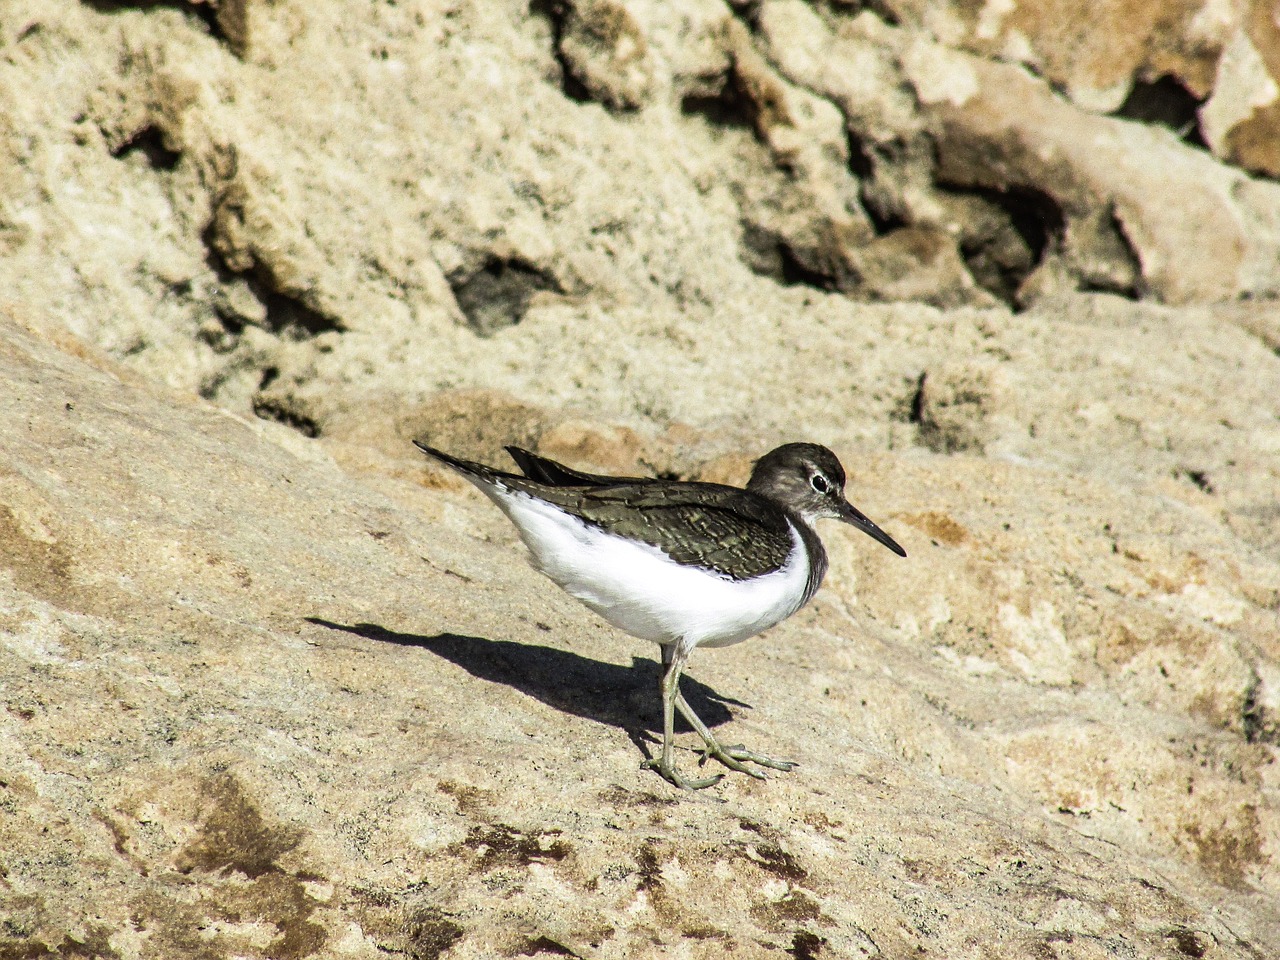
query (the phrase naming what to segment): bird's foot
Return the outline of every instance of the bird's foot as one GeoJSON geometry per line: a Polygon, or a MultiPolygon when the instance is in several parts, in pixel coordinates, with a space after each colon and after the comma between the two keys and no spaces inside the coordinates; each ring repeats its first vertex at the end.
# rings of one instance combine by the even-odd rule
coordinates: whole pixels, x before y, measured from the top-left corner
{"type": "Polygon", "coordinates": [[[782,771],[790,771],[797,766],[796,762],[779,760],[748,750],[741,744],[724,746],[718,745],[709,745],[701,751],[702,757],[700,763],[705,763],[707,759],[715,759],[730,769],[747,774],[757,779],[767,779],[767,774],[748,766],[743,761],[782,771]]]}
{"type": "Polygon", "coordinates": [[[681,775],[672,762],[661,759],[646,760],[642,765],[642,769],[654,769],[665,779],[679,789],[688,790],[697,790],[709,787],[717,783],[723,778],[723,774],[717,774],[708,778],[700,778],[688,779],[681,775]]]}

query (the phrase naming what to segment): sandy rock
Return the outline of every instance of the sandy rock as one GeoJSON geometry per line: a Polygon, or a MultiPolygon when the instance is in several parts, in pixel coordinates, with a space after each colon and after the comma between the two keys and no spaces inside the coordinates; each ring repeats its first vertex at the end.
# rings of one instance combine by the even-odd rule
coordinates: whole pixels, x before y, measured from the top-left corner
{"type": "MultiPolygon", "coordinates": [[[[385,949],[453,956],[516,955],[549,948],[608,958],[692,945],[693,955],[777,949],[893,954],[924,948],[955,954],[977,939],[988,956],[1020,956],[1039,945],[1078,937],[1106,952],[1129,942],[1156,956],[1180,942],[1225,957],[1263,954],[1280,929],[1261,892],[1273,889],[1274,793],[1267,780],[1274,692],[1252,675],[1252,733],[1204,717],[1194,703],[1227,705],[1238,690],[1149,695],[1090,655],[1099,602],[1143,625],[1155,610],[1186,624],[1225,614],[1243,656],[1277,676],[1269,614],[1237,591],[1232,557],[1209,551],[1216,526],[1206,519],[1183,530],[1199,564],[1192,576],[1217,601],[1161,608],[1177,580],[1124,597],[1111,589],[1137,551],[1082,553],[1068,582],[1042,561],[1124,507],[1107,488],[1075,489],[1051,543],[993,519],[1049,502],[1020,488],[1046,483],[1039,471],[978,461],[887,459],[855,469],[856,498],[901,536],[915,562],[893,567],[850,533],[826,530],[836,563],[823,598],[771,638],[698,661],[688,691],[710,720],[802,760],[802,772],[763,783],[730,779],[714,799],[681,797],[637,765],[656,718],[656,669],[636,652],[525,568],[506,524],[473,492],[400,488],[411,509],[365,489],[321,459],[299,460],[250,425],[178,396],[126,385],[7,324],[1,356],[13,394],[3,429],[9,465],[4,497],[5,880],[7,948],[150,957],[209,951],[255,956],[376,955],[385,949]],[[961,492],[982,486],[1002,494],[981,512],[961,492]]],[[[1192,671],[1166,659],[1160,672],[1181,687],[1192,671]]],[[[1259,571],[1276,604],[1280,582],[1273,562],[1259,571]]]]}
{"type": "Polygon", "coordinates": [[[1219,62],[1213,93],[1200,112],[1205,138],[1215,153],[1247,169],[1273,176],[1280,174],[1280,160],[1275,145],[1277,114],[1276,102],[1280,95],[1276,77],[1280,74],[1280,27],[1258,7],[1250,18],[1232,36],[1219,62]]]}
{"type": "Polygon", "coordinates": [[[1277,138],[1277,84],[1280,80],[1280,28],[1267,4],[1226,4],[1201,0],[1150,0],[1144,3],[1106,3],[1091,7],[1089,30],[1078,30],[1072,6],[1059,3],[936,4],[905,0],[884,5],[902,27],[927,33],[947,46],[1026,66],[1067,94],[1071,101],[1087,110],[1158,122],[1186,137],[1202,137],[1216,155],[1233,164],[1273,177],[1280,173],[1275,145],[1277,138]]]}
{"type": "Polygon", "coordinates": [[[1241,208],[1234,199],[1240,174],[1189,151],[1161,132],[1123,121],[1064,114],[1060,102],[1041,83],[1014,67],[971,61],[979,93],[961,103],[938,101],[938,114],[943,124],[939,177],[962,186],[981,186],[1001,191],[1053,184],[1047,191],[1063,218],[1062,256],[1091,285],[1123,291],[1135,284],[1164,302],[1179,303],[1224,300],[1247,292],[1266,293],[1272,281],[1257,272],[1263,261],[1272,261],[1275,236],[1270,228],[1280,193],[1269,191],[1263,208],[1241,208]],[[1180,236],[1166,204],[1151,198],[1179,197],[1177,217],[1196,224],[1195,236],[1180,236]],[[1214,254],[1189,260],[1180,251],[1196,246],[1214,254]]]}
{"type": "MultiPolygon", "coordinates": [[[[989,249],[998,233],[962,205],[936,197],[938,184],[974,194],[1003,208],[1004,216],[1028,242],[1035,268],[1022,276],[1019,298],[1028,303],[1044,293],[1082,288],[1111,290],[1176,303],[1225,300],[1246,293],[1269,295],[1277,238],[1274,227],[1280,194],[1268,183],[1241,204],[1235,199],[1248,179],[1192,149],[1160,129],[1085,113],[1052,92],[1048,85],[1015,66],[972,56],[904,31],[888,30],[866,15],[832,30],[805,4],[782,0],[767,5],[762,18],[771,51],[789,77],[820,89],[842,107],[852,130],[869,146],[877,186],[873,201],[881,214],[951,234],[970,255],[989,249]],[[906,121],[903,110],[852,103],[866,98],[829,64],[865,61],[870,46],[896,51],[895,61],[880,53],[879,72],[898,75],[915,90],[919,113],[906,121]],[[1191,207],[1195,237],[1180,236],[1177,222],[1191,207]],[[1195,244],[1214,253],[1191,260],[1179,253],[1195,244]],[[1177,215],[1164,199],[1178,196],[1177,215]],[[898,156],[891,160],[884,156],[890,143],[898,156]]],[[[973,268],[997,292],[1005,285],[986,276],[983,256],[973,268]]]]}
{"type": "Polygon", "coordinates": [[[928,448],[941,453],[983,450],[991,432],[991,419],[1008,399],[1000,396],[999,365],[989,362],[954,361],[923,373],[913,417],[919,424],[920,441],[928,448]]]}
{"type": "Polygon", "coordinates": [[[1213,86],[1214,66],[1237,14],[1226,5],[1200,0],[1184,0],[1102,4],[1091,10],[1089,29],[1080,30],[1074,16],[1079,10],[1061,2],[990,4],[983,6],[921,3],[917,0],[892,0],[886,5],[901,24],[924,29],[948,45],[1013,62],[1021,62],[1068,92],[1072,100],[1091,110],[1110,112],[1120,108],[1137,83],[1171,76],[1191,94],[1202,99],[1213,86]]]}
{"type": "Polygon", "coordinates": [[[583,0],[552,11],[557,20],[557,50],[564,66],[566,83],[578,85],[582,97],[598,101],[615,110],[634,110],[645,104],[652,94],[654,82],[654,67],[643,29],[623,4],[606,0],[583,0]]]}
{"type": "Polygon", "coordinates": [[[0,20],[0,956],[418,957],[1027,956],[1272,957],[1280,945],[1280,763],[1280,382],[1276,184],[1238,168],[1265,170],[1263,110],[1272,46],[1225,7],[1108,8],[1098,31],[1043,6],[1018,10],[771,2],[329,3],[94,4],[17,0],[0,20]],[[786,439],[829,443],[848,467],[850,498],[907,547],[901,561],[850,528],[823,525],[832,569],[815,601],[765,638],[694,656],[684,692],[717,732],[802,764],[763,783],[731,776],[709,793],[686,797],[640,766],[658,731],[656,650],[617,634],[526,567],[517,535],[485,498],[412,448],[414,436],[500,466],[513,442],[589,469],[744,483],[754,457],[786,439]],[[1212,155],[1172,131],[1156,100],[1201,97],[1212,155]],[[1162,95],[1104,118],[1125,85],[1162,95]]]}

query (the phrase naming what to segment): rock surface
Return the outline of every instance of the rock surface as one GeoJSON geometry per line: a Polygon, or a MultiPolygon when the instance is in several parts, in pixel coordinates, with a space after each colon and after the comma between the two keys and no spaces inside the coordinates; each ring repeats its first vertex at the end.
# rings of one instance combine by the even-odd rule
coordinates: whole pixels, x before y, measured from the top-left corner
{"type": "Polygon", "coordinates": [[[1271,61],[1265,19],[1205,4],[1123,5],[1065,35],[1058,5],[876,4],[586,2],[342,4],[229,0],[172,4],[13,0],[0,30],[0,958],[337,957],[1274,957],[1280,948],[1280,396],[1280,185],[1265,179],[1271,61]],[[498,464],[511,442],[590,468],[743,482],[754,456],[789,438],[829,443],[849,466],[851,498],[907,547],[902,561],[847,528],[822,527],[833,569],[814,603],[763,638],[693,657],[685,693],[717,733],[802,764],[763,783],[738,776],[690,797],[639,768],[659,729],[656,651],[613,631],[528,569],[508,523],[477,493],[412,450],[413,436],[498,464]],[[1151,105],[1187,109],[1199,107],[1204,148],[1151,105]]]}

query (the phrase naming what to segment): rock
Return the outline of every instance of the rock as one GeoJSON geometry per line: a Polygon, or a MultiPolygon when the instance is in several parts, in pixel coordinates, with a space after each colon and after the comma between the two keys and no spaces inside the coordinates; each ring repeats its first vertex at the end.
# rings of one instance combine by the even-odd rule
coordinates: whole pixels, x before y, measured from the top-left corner
{"type": "Polygon", "coordinates": [[[913,403],[912,419],[919,424],[920,440],[923,445],[939,453],[970,451],[982,452],[991,433],[990,419],[1002,402],[997,385],[1000,377],[998,364],[954,361],[932,371],[926,370],[921,376],[919,392],[913,403]]]}
{"type": "Polygon", "coordinates": [[[1161,0],[1100,6],[1091,11],[1087,30],[1072,18],[1075,9],[1056,2],[978,7],[959,3],[928,4],[917,0],[891,0],[885,5],[900,25],[926,31],[949,46],[962,48],[989,58],[1022,63],[1068,94],[1074,102],[1094,111],[1109,112],[1120,109],[1136,85],[1163,77],[1174,78],[1189,95],[1203,99],[1212,86],[1215,64],[1237,12],[1200,0],[1161,0]]]}
{"type": "MultiPolygon", "coordinates": [[[[1174,303],[1219,301],[1242,295],[1270,296],[1277,238],[1274,227],[1280,195],[1273,184],[1256,184],[1157,128],[1084,113],[1019,67],[966,54],[904,31],[890,30],[864,16],[833,32],[805,4],[780,0],[767,5],[763,21],[771,52],[787,77],[820,89],[841,107],[853,132],[867,145],[875,191],[868,198],[882,216],[951,233],[971,255],[990,248],[989,206],[976,224],[966,208],[937,195],[940,187],[996,203],[1013,229],[1026,238],[1034,267],[1017,280],[1020,302],[1029,303],[1046,290],[1101,289],[1174,303]],[[914,113],[900,105],[900,91],[863,93],[829,63],[866,61],[914,89],[919,106],[914,113]],[[1212,253],[1189,260],[1178,253],[1192,244],[1212,253]],[[1180,236],[1177,222],[1194,223],[1194,237],[1180,236]],[[1162,198],[1179,196],[1176,212],[1162,198]],[[1242,205],[1236,198],[1247,188],[1250,199],[1242,205]],[[873,59],[867,48],[879,45],[881,52],[873,59]],[[888,102],[869,107],[867,97],[888,102]]],[[[972,269],[997,293],[1009,286],[1008,278],[988,278],[981,258],[972,269]]]]}
{"type": "Polygon", "coordinates": [[[1216,154],[1247,169],[1274,177],[1280,174],[1280,157],[1276,149],[1277,111],[1276,101],[1280,98],[1280,86],[1276,79],[1280,72],[1280,28],[1258,6],[1229,40],[1219,61],[1212,95],[1200,111],[1205,138],[1216,154]]]}
{"type": "Polygon", "coordinates": [[[555,10],[559,35],[556,47],[566,70],[566,83],[576,84],[585,96],[616,110],[635,110],[645,104],[651,96],[654,83],[654,67],[643,29],[623,4],[607,0],[579,0],[555,10]]]}
{"type": "Polygon", "coordinates": [[[253,426],[188,399],[121,381],[7,324],[0,355],[12,392],[4,424],[4,670],[7,948],[154,957],[207,948],[256,956],[427,950],[463,956],[557,945],[589,955],[626,955],[716,929],[716,942],[949,951],[978,936],[997,957],[1070,934],[1157,951],[1171,938],[1196,936],[1224,956],[1245,956],[1275,939],[1278,919],[1252,892],[1275,884],[1265,838],[1275,825],[1264,774],[1274,748],[1274,612],[1280,600],[1280,568],[1256,555],[1242,582],[1239,549],[1210,517],[1184,513],[1179,539],[1142,546],[1129,531],[1155,530],[1166,508],[1139,496],[992,461],[852,460],[855,498],[905,542],[913,563],[891,567],[852,532],[825,530],[836,565],[816,605],[770,637],[695,661],[687,691],[710,720],[801,760],[801,771],[763,783],[730,779],[717,805],[677,795],[639,766],[633,741],[656,724],[656,670],[637,651],[527,569],[507,524],[473,492],[400,484],[391,500],[318,458],[299,459],[273,442],[281,426],[253,426]],[[1126,630],[1103,659],[1101,639],[1119,621],[1126,630]],[[940,922],[914,927],[922,901],[940,922]]]}
{"type": "MultiPolygon", "coordinates": [[[[1180,303],[1226,300],[1251,290],[1261,257],[1271,258],[1273,207],[1280,205],[1280,192],[1269,190],[1259,196],[1261,208],[1241,208],[1234,199],[1242,176],[1204,156],[1191,153],[1161,132],[1120,120],[1068,115],[1064,103],[1019,68],[969,60],[978,93],[959,103],[943,100],[934,105],[941,121],[939,179],[961,186],[1006,192],[1042,184],[1064,222],[1057,253],[1090,285],[1126,292],[1135,283],[1163,302],[1180,303]],[[1150,198],[1179,196],[1176,218],[1195,225],[1194,236],[1179,237],[1170,207],[1150,198]],[[1206,253],[1192,261],[1178,252],[1194,245],[1206,253]]],[[[1253,293],[1268,292],[1269,280],[1253,293]]]]}
{"type": "Polygon", "coordinates": [[[536,5],[263,3],[119,4],[18,0],[0,27],[0,794],[0,956],[484,957],[959,956],[1273,956],[1280,941],[1276,753],[1280,738],[1280,378],[1276,188],[1265,172],[1266,38],[1226,8],[1105,10],[1110,35],[1048,9],[692,1],[536,5]],[[743,483],[758,455],[787,439],[829,443],[848,468],[850,498],[907,547],[902,561],[851,529],[823,524],[832,569],[814,602],[765,637],[693,657],[683,692],[718,733],[802,764],[763,783],[733,775],[707,795],[681,795],[641,765],[659,730],[656,650],[616,633],[527,567],[517,535],[488,500],[412,448],[413,436],[500,466],[513,442],[590,469],[743,483]],[[1205,149],[1167,127],[1204,98],[1205,149]]]}

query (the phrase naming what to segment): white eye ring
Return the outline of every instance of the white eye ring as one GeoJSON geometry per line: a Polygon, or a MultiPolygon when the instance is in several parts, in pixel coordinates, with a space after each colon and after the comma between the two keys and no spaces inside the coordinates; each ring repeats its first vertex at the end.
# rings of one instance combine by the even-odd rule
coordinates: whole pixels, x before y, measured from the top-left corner
{"type": "Polygon", "coordinates": [[[823,495],[829,494],[831,490],[831,486],[828,480],[822,474],[814,474],[810,479],[810,483],[814,490],[823,495]]]}

